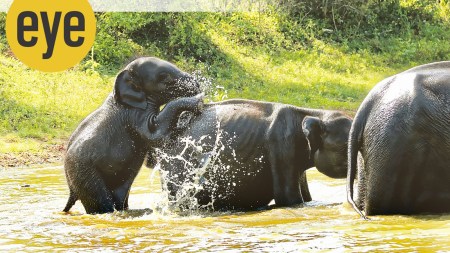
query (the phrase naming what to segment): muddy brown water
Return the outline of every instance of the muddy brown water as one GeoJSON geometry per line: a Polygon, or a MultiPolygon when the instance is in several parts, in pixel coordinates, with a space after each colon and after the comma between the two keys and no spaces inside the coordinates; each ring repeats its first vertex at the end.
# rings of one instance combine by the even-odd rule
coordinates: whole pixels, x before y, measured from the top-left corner
{"type": "Polygon", "coordinates": [[[82,206],[78,201],[74,207],[72,213],[68,215],[59,211],[64,207],[68,194],[62,166],[38,168],[0,169],[0,252],[156,252],[383,252],[450,252],[450,215],[392,216],[378,216],[369,221],[361,220],[345,201],[345,180],[330,179],[313,170],[308,172],[311,193],[314,201],[305,205],[289,208],[280,208],[256,212],[226,213],[195,213],[188,215],[180,215],[165,212],[158,207],[164,199],[161,195],[158,174],[148,169],[142,170],[132,188],[130,199],[130,211],[99,215],[86,215],[82,206]],[[153,208],[159,211],[149,212],[147,208],[153,208]]]}

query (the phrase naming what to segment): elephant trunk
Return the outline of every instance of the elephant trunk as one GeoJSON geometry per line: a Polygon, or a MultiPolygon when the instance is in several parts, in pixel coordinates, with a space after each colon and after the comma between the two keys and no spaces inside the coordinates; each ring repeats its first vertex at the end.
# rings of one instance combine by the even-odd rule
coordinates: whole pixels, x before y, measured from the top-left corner
{"type": "Polygon", "coordinates": [[[147,115],[142,115],[140,121],[145,120],[145,124],[137,124],[140,126],[138,129],[139,134],[146,140],[153,144],[155,144],[165,140],[172,135],[172,134],[176,129],[176,125],[178,121],[180,114],[184,111],[191,111],[195,113],[202,110],[202,104],[203,94],[198,94],[197,96],[191,97],[185,97],[171,101],[158,113],[158,109],[153,111],[147,115]]]}

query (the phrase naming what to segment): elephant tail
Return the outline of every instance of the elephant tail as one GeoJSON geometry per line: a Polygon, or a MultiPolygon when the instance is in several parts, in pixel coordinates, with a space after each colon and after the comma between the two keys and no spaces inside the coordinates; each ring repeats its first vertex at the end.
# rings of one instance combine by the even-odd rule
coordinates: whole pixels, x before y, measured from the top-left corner
{"type": "Polygon", "coordinates": [[[78,198],[75,193],[71,190],[70,189],[70,193],[69,198],[65,207],[63,211],[64,212],[68,212],[78,199],[78,198]]]}
{"type": "Polygon", "coordinates": [[[356,175],[357,169],[358,153],[360,144],[360,140],[362,135],[361,133],[363,128],[359,121],[360,118],[356,117],[351,128],[350,133],[348,145],[348,160],[347,183],[347,201],[351,204],[353,208],[362,218],[366,220],[368,219],[357,206],[353,198],[353,193],[354,182],[356,175]]]}

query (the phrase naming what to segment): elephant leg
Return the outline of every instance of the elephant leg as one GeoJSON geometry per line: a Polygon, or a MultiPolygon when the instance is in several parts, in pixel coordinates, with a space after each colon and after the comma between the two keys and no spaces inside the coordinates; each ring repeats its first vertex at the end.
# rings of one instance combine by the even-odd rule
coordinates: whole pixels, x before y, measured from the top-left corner
{"type": "Polygon", "coordinates": [[[75,204],[78,199],[78,198],[75,193],[72,189],[73,188],[69,187],[69,192],[70,190],[69,197],[69,198],[65,207],[63,210],[63,212],[69,212],[72,206],[75,205],[75,204]]]}
{"type": "Polygon", "coordinates": [[[129,194],[128,194],[125,199],[123,206],[123,210],[128,210],[129,208],[128,199],[129,201],[129,194]]]}
{"type": "MultiPolygon", "coordinates": [[[[70,180],[71,184],[70,188],[71,187],[76,195],[80,200],[88,214],[93,214],[113,212],[114,210],[114,206],[113,197],[110,191],[107,187],[103,179],[96,169],[90,166],[79,164],[79,166],[75,167],[73,172],[72,170],[67,173],[73,175],[70,180]]],[[[69,165],[69,170],[72,168],[69,165]]]]}
{"type": "Polygon", "coordinates": [[[308,202],[312,201],[312,198],[310,193],[308,184],[307,180],[306,171],[300,175],[300,189],[301,195],[303,199],[304,202],[308,202]]]}
{"type": "Polygon", "coordinates": [[[281,206],[289,206],[304,203],[300,192],[299,181],[300,175],[298,169],[293,163],[289,162],[295,159],[287,159],[279,154],[280,149],[273,148],[275,149],[270,151],[269,159],[271,166],[272,177],[273,179],[274,197],[276,205],[281,206]]]}
{"type": "Polygon", "coordinates": [[[130,189],[133,182],[135,178],[137,173],[133,173],[122,185],[114,189],[112,192],[114,203],[115,208],[119,211],[126,210],[128,209],[128,201],[130,189]]]}
{"type": "Polygon", "coordinates": [[[371,163],[370,160],[367,164],[367,174],[364,180],[366,184],[366,192],[364,202],[366,215],[392,214],[401,213],[409,213],[410,211],[406,209],[404,203],[408,203],[411,200],[407,193],[410,192],[411,180],[404,180],[409,169],[401,164],[402,161],[396,163],[392,162],[392,157],[388,157],[384,162],[371,163]]]}
{"type": "Polygon", "coordinates": [[[120,187],[113,190],[112,193],[113,196],[115,209],[119,211],[127,210],[128,208],[128,199],[130,187],[122,186],[120,186],[120,187]]]}
{"type": "Polygon", "coordinates": [[[107,189],[105,184],[101,178],[99,181],[92,183],[93,186],[89,189],[84,189],[78,192],[79,197],[85,209],[87,214],[97,214],[113,212],[114,210],[114,206],[113,197],[110,191],[107,189]]]}

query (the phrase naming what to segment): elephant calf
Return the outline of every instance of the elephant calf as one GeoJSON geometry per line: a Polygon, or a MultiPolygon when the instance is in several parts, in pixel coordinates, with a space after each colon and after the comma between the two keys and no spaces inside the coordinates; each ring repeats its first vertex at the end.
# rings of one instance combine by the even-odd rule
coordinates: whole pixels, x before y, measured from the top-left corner
{"type": "Polygon", "coordinates": [[[79,198],[88,214],[102,213],[128,209],[128,196],[131,185],[143,163],[145,155],[150,148],[160,145],[171,135],[181,111],[197,111],[202,104],[202,99],[201,95],[169,101],[184,96],[192,96],[200,92],[199,85],[191,80],[190,76],[179,69],[171,63],[152,57],[144,57],[136,60],[131,63],[116,77],[113,94],[109,95],[104,104],[82,121],[70,138],[64,164],[65,173],[70,192],[70,196],[64,211],[68,212],[79,198]],[[160,106],[166,103],[164,108],[160,113],[160,106]]]}
{"type": "Polygon", "coordinates": [[[347,171],[347,141],[352,120],[342,113],[337,111],[307,109],[283,104],[246,100],[229,100],[222,102],[207,104],[201,114],[193,118],[190,124],[181,134],[176,144],[165,149],[166,156],[172,159],[162,159],[160,163],[163,176],[163,182],[169,193],[171,200],[177,202],[182,196],[183,187],[192,183],[198,184],[194,193],[199,205],[212,205],[214,209],[254,209],[266,207],[273,198],[277,206],[288,206],[302,203],[311,200],[306,179],[305,171],[314,166],[321,172],[333,178],[345,178],[347,171]],[[181,139],[188,140],[185,145],[181,139]]]}
{"type": "Polygon", "coordinates": [[[365,218],[361,210],[367,215],[392,214],[414,214],[426,212],[431,213],[450,212],[450,61],[429,64],[416,67],[386,79],[376,85],[362,103],[356,115],[351,129],[348,152],[349,156],[349,168],[347,180],[347,198],[357,212],[365,218]],[[353,185],[357,174],[358,180],[358,198],[355,203],[353,199],[353,185]],[[357,157],[359,151],[362,155],[364,163],[357,169],[357,157]]]}

